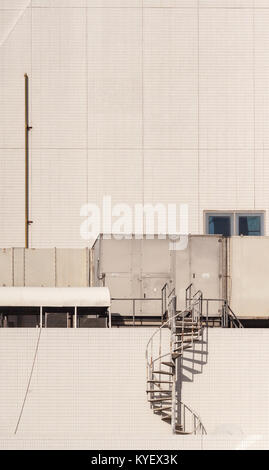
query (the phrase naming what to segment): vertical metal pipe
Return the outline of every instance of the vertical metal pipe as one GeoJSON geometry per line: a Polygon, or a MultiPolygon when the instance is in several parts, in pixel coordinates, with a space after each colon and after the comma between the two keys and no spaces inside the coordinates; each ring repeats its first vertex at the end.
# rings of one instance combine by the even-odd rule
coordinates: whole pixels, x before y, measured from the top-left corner
{"type": "Polygon", "coordinates": [[[89,261],[90,267],[89,267],[90,287],[93,287],[94,285],[94,272],[93,255],[93,250],[91,247],[89,250],[89,261]]]}
{"type": "Polygon", "coordinates": [[[135,326],[135,299],[133,299],[133,326],[135,326]]]}
{"type": "Polygon", "coordinates": [[[28,107],[28,76],[25,72],[24,76],[25,84],[25,248],[29,248],[29,235],[28,231],[29,219],[29,142],[28,133],[30,129],[28,120],[29,116],[28,107]]]}
{"type": "Polygon", "coordinates": [[[74,313],[74,323],[73,327],[76,328],[77,328],[77,306],[75,306],[74,313]]]}

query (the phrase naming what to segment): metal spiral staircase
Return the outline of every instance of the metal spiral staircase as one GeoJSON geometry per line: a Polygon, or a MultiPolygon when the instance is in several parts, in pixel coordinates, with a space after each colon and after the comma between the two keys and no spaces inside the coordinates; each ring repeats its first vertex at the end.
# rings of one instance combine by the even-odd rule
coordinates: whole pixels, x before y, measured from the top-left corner
{"type": "MultiPolygon", "coordinates": [[[[147,380],[147,397],[153,412],[163,420],[171,425],[173,434],[206,434],[205,428],[198,414],[180,400],[180,384],[183,355],[185,350],[194,350],[194,343],[202,341],[203,329],[208,328],[208,321],[203,316],[203,301],[206,300],[208,305],[208,299],[203,299],[202,291],[197,291],[194,295],[187,298],[188,288],[191,292],[191,284],[186,290],[186,309],[177,313],[175,289],[173,289],[167,297],[166,291],[169,286],[165,285],[162,291],[163,307],[164,314],[162,324],[153,334],[147,343],[146,354],[147,380]],[[170,329],[169,348],[167,348],[167,333],[170,329]],[[164,335],[166,347],[164,347],[164,335]]],[[[222,327],[242,327],[240,322],[227,304],[223,302],[222,327]]]]}

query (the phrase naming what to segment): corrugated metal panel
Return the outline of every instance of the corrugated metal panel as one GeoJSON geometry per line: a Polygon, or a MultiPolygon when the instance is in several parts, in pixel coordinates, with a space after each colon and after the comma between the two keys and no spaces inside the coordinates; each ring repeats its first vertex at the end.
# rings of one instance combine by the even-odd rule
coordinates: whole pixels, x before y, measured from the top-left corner
{"type": "MultiPolygon", "coordinates": [[[[19,20],[15,27],[9,32],[11,33],[2,37],[6,38],[4,43],[0,48],[0,64],[1,76],[0,99],[1,114],[0,139],[0,148],[8,148],[10,149],[23,148],[24,144],[24,73],[28,71],[29,75],[31,71],[31,43],[30,39],[31,25],[31,16],[28,9],[19,20]]],[[[0,17],[8,21],[8,29],[10,29],[10,19],[6,18],[7,12],[2,12],[0,17]]],[[[12,13],[18,17],[19,12],[17,11],[12,13]]],[[[17,161],[19,164],[19,156],[17,156],[17,161]]],[[[6,27],[5,32],[7,33],[6,27]]]]}
{"type": "Polygon", "coordinates": [[[24,151],[19,149],[0,149],[0,233],[0,247],[24,246],[24,151]]]}
{"type": "Polygon", "coordinates": [[[142,18],[140,9],[130,9],[126,8],[118,9],[109,8],[106,10],[97,8],[88,10],[88,97],[88,143],[89,147],[113,148],[118,147],[135,148],[141,146],[142,138],[142,79],[141,70],[142,62],[141,33],[142,18]]]}
{"type": "Polygon", "coordinates": [[[53,249],[35,250],[37,249],[29,249],[25,251],[25,286],[31,286],[51,287],[55,286],[55,250],[53,249]]]}
{"type": "Polygon", "coordinates": [[[145,147],[156,148],[197,148],[198,105],[197,90],[197,15],[195,10],[189,9],[145,9],[144,16],[144,115],[145,147]]]}
{"type": "MultiPolygon", "coordinates": [[[[28,72],[30,80],[30,120],[32,125],[31,180],[31,245],[38,247],[85,247],[88,243],[80,238],[80,206],[88,201],[101,204],[103,194],[111,194],[113,203],[158,202],[184,202],[189,204],[189,230],[194,233],[203,232],[203,210],[268,209],[267,184],[269,165],[267,156],[268,140],[268,33],[269,12],[265,9],[232,8],[236,6],[253,6],[252,1],[225,1],[203,0],[199,15],[199,45],[196,0],[145,0],[142,20],[142,9],[125,7],[142,5],[142,0],[34,0],[32,6],[40,8],[27,9],[0,50],[1,77],[0,174],[0,247],[23,246],[24,242],[24,86],[23,73],[28,72]],[[143,139],[146,149],[143,156],[143,139]]],[[[1,0],[2,26],[8,28],[11,20],[10,2],[1,0]]],[[[27,1],[14,0],[11,8],[18,8],[16,15],[27,1]]],[[[253,5],[259,7],[267,4],[261,0],[253,5]]]]}
{"type": "MultiPolygon", "coordinates": [[[[143,163],[142,152],[139,150],[126,149],[110,150],[98,150],[88,150],[88,199],[89,203],[97,203],[102,211],[103,196],[111,196],[111,202],[113,206],[118,203],[125,204],[129,204],[132,208],[135,203],[142,203],[143,195],[143,163]]],[[[104,231],[102,226],[100,232],[104,231]]]]}
{"type": "Polygon", "coordinates": [[[10,249],[0,249],[0,286],[12,286],[13,284],[13,251],[10,247],[10,249]]]}
{"type": "Polygon", "coordinates": [[[32,203],[31,218],[34,222],[31,226],[31,245],[38,248],[43,248],[55,246],[60,247],[74,247],[78,248],[87,245],[87,242],[80,237],[80,225],[84,219],[80,215],[80,208],[87,200],[87,174],[86,151],[82,150],[63,149],[55,150],[34,150],[33,154],[32,171],[32,203]]]}
{"type": "Polygon", "coordinates": [[[25,284],[25,268],[24,264],[25,260],[25,249],[23,248],[14,248],[13,253],[14,274],[14,286],[24,286],[25,284]]]}
{"type": "Polygon", "coordinates": [[[34,126],[33,133],[33,148],[86,148],[86,116],[87,104],[86,81],[86,60],[85,29],[86,25],[85,10],[78,8],[56,8],[33,9],[33,31],[32,35],[33,53],[33,78],[31,83],[33,103],[32,118],[34,126]]]}
{"type": "Polygon", "coordinates": [[[189,232],[195,233],[198,229],[197,224],[198,185],[198,152],[195,150],[156,150],[145,150],[145,202],[156,204],[159,203],[166,204],[170,203],[177,204],[178,220],[179,222],[179,204],[188,204],[189,210],[189,232]]]}
{"type": "Polygon", "coordinates": [[[67,286],[76,287],[85,287],[89,285],[89,253],[88,249],[56,249],[56,283],[57,287],[63,287],[67,286]]]}

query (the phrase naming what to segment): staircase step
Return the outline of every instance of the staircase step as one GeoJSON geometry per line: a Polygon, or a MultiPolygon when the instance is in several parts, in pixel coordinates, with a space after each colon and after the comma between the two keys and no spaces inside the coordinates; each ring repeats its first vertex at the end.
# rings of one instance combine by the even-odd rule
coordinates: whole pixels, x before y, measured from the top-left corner
{"type": "Polygon", "coordinates": [[[171,401],[171,397],[163,397],[159,398],[149,399],[148,401],[152,403],[156,403],[164,401],[171,401]]]}
{"type": "Polygon", "coordinates": [[[181,332],[183,330],[187,332],[196,331],[200,330],[201,328],[197,325],[190,326],[188,325],[183,324],[185,325],[176,325],[175,330],[181,332]]]}
{"type": "Polygon", "coordinates": [[[182,356],[182,352],[178,353],[174,353],[173,352],[172,357],[174,360],[181,356],[182,356]]]}
{"type": "Polygon", "coordinates": [[[167,412],[167,410],[171,410],[172,409],[171,406],[163,406],[165,407],[153,408],[154,413],[159,412],[167,412]]]}
{"type": "MultiPolygon", "coordinates": [[[[184,350],[183,351],[187,349],[192,347],[192,344],[187,345],[189,344],[185,345],[184,344],[183,348],[177,348],[173,351],[175,352],[180,351],[184,350]]],[[[172,355],[173,357],[173,354],[172,355]]]]}
{"type": "Polygon", "coordinates": [[[155,374],[161,374],[173,376],[174,374],[171,372],[159,370],[153,370],[152,373],[155,374]]]}
{"type": "Polygon", "coordinates": [[[182,329],[176,328],[175,336],[176,335],[178,336],[183,334],[186,335],[197,334],[201,334],[201,330],[197,328],[193,328],[193,329],[186,328],[182,329]]]}
{"type": "Polygon", "coordinates": [[[174,382],[168,381],[154,380],[149,380],[146,382],[151,383],[162,383],[160,384],[164,383],[167,384],[171,384],[174,382]]]}
{"type": "Polygon", "coordinates": [[[182,430],[177,430],[176,428],[175,432],[176,434],[185,435],[191,435],[192,433],[191,432],[187,432],[182,430]]]}
{"type": "MultiPolygon", "coordinates": [[[[199,337],[195,336],[188,338],[187,337],[186,339],[184,334],[183,341],[183,342],[188,342],[192,341],[193,338],[193,342],[194,341],[199,339],[199,337]],[[184,341],[184,337],[185,339],[185,341],[184,341]]],[[[180,344],[182,343],[182,339],[179,341],[175,341],[175,344],[180,344]]]]}
{"type": "Polygon", "coordinates": [[[147,390],[146,393],[170,393],[173,391],[169,390],[156,389],[154,390],[147,390]]]}
{"type": "Polygon", "coordinates": [[[175,367],[175,364],[173,362],[162,362],[160,363],[169,367],[173,367],[171,368],[175,367]]]}
{"type": "Polygon", "coordinates": [[[177,343],[181,343],[184,342],[182,343],[192,342],[193,338],[192,337],[188,338],[185,338],[183,337],[180,342],[179,340],[177,343]]]}

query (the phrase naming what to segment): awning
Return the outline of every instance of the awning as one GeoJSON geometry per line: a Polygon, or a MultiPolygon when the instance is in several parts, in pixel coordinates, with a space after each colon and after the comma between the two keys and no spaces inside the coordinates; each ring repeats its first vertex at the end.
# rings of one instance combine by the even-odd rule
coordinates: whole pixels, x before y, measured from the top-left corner
{"type": "Polygon", "coordinates": [[[70,307],[74,306],[81,307],[110,307],[110,293],[108,287],[0,287],[0,306],[9,307],[38,307],[42,306],[49,307],[70,307]]]}

